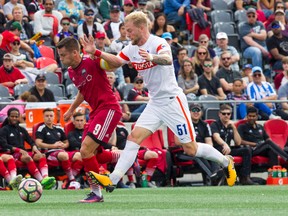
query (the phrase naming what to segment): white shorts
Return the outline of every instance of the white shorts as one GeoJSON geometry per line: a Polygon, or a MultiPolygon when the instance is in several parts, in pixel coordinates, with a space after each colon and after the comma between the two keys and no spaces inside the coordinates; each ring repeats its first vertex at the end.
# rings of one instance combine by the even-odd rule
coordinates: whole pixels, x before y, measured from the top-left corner
{"type": "Polygon", "coordinates": [[[189,109],[188,104],[186,97],[184,93],[172,98],[168,104],[160,106],[158,104],[149,102],[144,110],[136,122],[136,126],[142,127],[147,129],[154,133],[163,123],[167,125],[174,133],[179,139],[181,143],[187,143],[196,140],[196,136],[192,122],[189,109]]]}

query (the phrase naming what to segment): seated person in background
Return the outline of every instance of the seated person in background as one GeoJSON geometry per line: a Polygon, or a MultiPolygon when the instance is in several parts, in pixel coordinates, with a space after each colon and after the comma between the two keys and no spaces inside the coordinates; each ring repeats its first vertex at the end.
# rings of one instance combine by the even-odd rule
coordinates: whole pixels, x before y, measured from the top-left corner
{"type": "MultiPolygon", "coordinates": [[[[211,129],[209,124],[202,120],[202,114],[203,114],[201,105],[200,104],[192,103],[189,107],[190,113],[190,117],[191,117],[195,132],[196,136],[196,141],[198,142],[207,144],[213,146],[211,129]]],[[[206,159],[201,158],[201,159],[205,164],[209,170],[213,173],[220,169],[219,165],[217,163],[210,161],[204,160],[206,159]]],[[[175,143],[175,144],[180,146],[180,142],[176,135],[175,137],[174,135],[175,143]]],[[[218,184],[218,182],[212,182],[213,185],[215,183],[218,184]]],[[[181,153],[184,153],[184,149],[183,152],[181,153]]]]}
{"type": "Polygon", "coordinates": [[[238,78],[240,79],[241,77],[241,75],[239,71],[234,71],[232,68],[232,56],[230,52],[228,51],[224,51],[220,56],[220,60],[222,67],[217,71],[216,76],[217,77],[219,78],[221,85],[222,89],[223,87],[224,92],[226,95],[232,91],[233,81],[238,78]]]}
{"type": "MultiPolygon", "coordinates": [[[[106,72],[107,77],[110,85],[114,94],[117,99],[117,101],[124,101],[123,96],[123,94],[117,90],[118,89],[114,86],[115,80],[116,82],[115,73],[113,72],[106,72]]],[[[121,121],[129,121],[131,117],[131,113],[127,104],[120,104],[120,105],[122,112],[122,116],[121,121]]]]}
{"type": "Polygon", "coordinates": [[[287,114],[285,115],[284,116],[282,112],[282,119],[284,120],[288,120],[288,102],[284,102],[286,100],[288,99],[288,82],[285,84],[280,86],[279,90],[278,91],[278,100],[282,100],[284,101],[282,103],[279,103],[279,109],[276,110],[276,114],[278,114],[278,111],[281,110],[285,112],[287,114]]]}
{"type": "Polygon", "coordinates": [[[194,70],[192,62],[188,59],[185,59],[182,65],[181,66],[180,73],[178,76],[178,86],[183,89],[183,91],[187,98],[191,98],[188,96],[196,97],[199,87],[198,82],[198,78],[197,74],[194,73],[194,70]]]}
{"type": "Polygon", "coordinates": [[[120,37],[117,39],[112,41],[111,45],[110,46],[111,51],[116,53],[118,54],[123,48],[129,44],[130,40],[127,36],[125,28],[124,23],[121,23],[119,26],[120,37]]]}
{"type": "MultiPolygon", "coordinates": [[[[144,87],[144,82],[142,77],[139,76],[134,79],[134,88],[129,91],[128,93],[127,100],[130,101],[149,101],[150,98],[149,98],[147,90],[144,87]]],[[[145,108],[147,104],[145,102],[144,104],[130,105],[129,104],[129,108],[131,113],[131,121],[136,121],[145,108]]]]}
{"type": "MultiPolygon", "coordinates": [[[[249,100],[249,98],[247,94],[243,93],[244,86],[243,85],[243,80],[241,79],[236,79],[233,81],[232,92],[228,94],[226,100],[232,100],[239,101],[239,102],[236,103],[237,108],[237,119],[244,119],[247,115],[247,106],[253,106],[253,104],[251,103],[245,103],[241,102],[241,101],[248,100],[249,100]]],[[[235,104],[235,103],[231,103],[231,107],[233,108],[235,104]]]]}
{"type": "Polygon", "coordinates": [[[12,95],[14,95],[14,90],[13,88],[17,85],[23,83],[28,83],[28,81],[26,77],[21,73],[21,71],[13,66],[13,57],[11,54],[7,53],[3,56],[3,64],[0,68],[0,84],[7,87],[9,89],[9,93],[12,95]]]}
{"type": "Polygon", "coordinates": [[[279,23],[279,27],[281,31],[282,35],[286,36],[286,37],[288,36],[288,32],[286,19],[284,10],[282,9],[278,9],[280,10],[276,10],[274,14],[274,19],[272,19],[269,25],[269,20],[266,22],[265,23],[268,38],[269,38],[274,35],[272,24],[275,22],[277,22],[278,25],[279,23]]]}
{"type": "MultiPolygon", "coordinates": [[[[240,56],[238,52],[235,48],[235,47],[228,45],[228,39],[229,41],[227,34],[224,32],[218,32],[216,36],[216,39],[217,47],[214,48],[215,53],[218,58],[221,58],[221,54],[225,51],[229,51],[231,54],[231,69],[234,71],[240,71],[238,61],[239,63],[240,57],[240,56]]],[[[219,67],[222,67],[223,65],[221,61],[220,60],[219,67]]]]}
{"type": "Polygon", "coordinates": [[[253,181],[250,179],[251,167],[251,161],[252,153],[250,148],[241,147],[241,138],[234,123],[230,120],[232,112],[232,108],[226,104],[220,106],[219,116],[219,120],[211,124],[211,128],[213,136],[213,143],[214,147],[220,152],[225,155],[239,156],[243,158],[243,162],[239,171],[239,177],[241,185],[254,185],[253,181]]]}
{"type": "Polygon", "coordinates": [[[69,37],[73,37],[77,39],[77,36],[73,35],[75,34],[68,29],[70,29],[70,25],[71,21],[70,18],[66,17],[63,17],[60,22],[61,26],[62,26],[62,30],[57,33],[54,38],[54,41],[55,45],[64,38],[69,37]]]}
{"type": "Polygon", "coordinates": [[[173,60],[174,71],[176,79],[178,79],[179,72],[181,67],[181,65],[183,65],[184,60],[187,59],[188,59],[188,50],[186,48],[182,47],[177,50],[177,59],[173,60]]]}
{"type": "Polygon", "coordinates": [[[3,1],[8,3],[5,4],[1,6],[3,6],[4,15],[7,17],[7,20],[12,20],[13,18],[12,12],[14,7],[18,7],[22,9],[24,15],[28,15],[26,8],[24,5],[15,0],[12,0],[8,1],[3,1]]]}
{"type": "Polygon", "coordinates": [[[204,62],[203,66],[204,72],[199,78],[198,80],[199,88],[200,95],[207,95],[209,94],[217,97],[218,100],[222,100],[226,99],[226,96],[221,86],[219,79],[215,76],[213,74],[213,67],[212,60],[210,59],[205,59],[204,62]]]}
{"type": "Polygon", "coordinates": [[[278,116],[274,116],[273,112],[276,108],[275,103],[271,102],[270,104],[268,100],[275,100],[277,99],[277,95],[275,91],[269,82],[263,81],[261,79],[262,76],[264,76],[261,67],[256,66],[252,68],[253,78],[253,82],[249,83],[246,90],[249,97],[251,101],[260,100],[261,100],[266,102],[254,103],[254,105],[259,111],[262,118],[263,119],[267,120],[268,118],[273,119],[277,118],[277,119],[281,118],[278,116]]]}
{"type": "Polygon", "coordinates": [[[19,122],[22,123],[24,122],[25,116],[25,105],[13,105],[13,103],[33,102],[37,102],[38,101],[36,97],[32,95],[31,94],[29,91],[24,91],[19,97],[19,99],[15,100],[9,104],[4,107],[0,112],[0,122],[3,122],[7,117],[7,111],[11,108],[13,107],[18,109],[20,114],[19,118],[19,122]]]}
{"type": "Polygon", "coordinates": [[[176,58],[177,60],[177,52],[179,48],[183,47],[180,43],[176,42],[175,43],[172,39],[172,34],[169,32],[164,32],[161,37],[165,39],[170,46],[171,48],[173,60],[173,62],[176,58]]]}
{"type": "Polygon", "coordinates": [[[211,11],[211,7],[210,0],[191,0],[191,2],[190,6],[193,8],[197,8],[202,9],[206,12],[207,12],[211,11]]]}
{"type": "Polygon", "coordinates": [[[272,56],[272,69],[277,70],[283,70],[282,63],[282,59],[288,55],[288,51],[286,48],[288,45],[288,37],[283,35],[282,32],[281,27],[278,21],[274,21],[271,25],[273,36],[267,39],[267,45],[268,49],[272,56]]]}
{"type": "Polygon", "coordinates": [[[0,142],[3,149],[9,149],[13,154],[14,159],[20,161],[26,165],[30,174],[40,182],[44,189],[51,189],[56,183],[55,177],[48,177],[48,168],[46,159],[45,155],[40,152],[35,144],[34,140],[30,136],[25,128],[20,126],[19,123],[20,111],[16,108],[10,108],[7,113],[8,118],[4,121],[0,130],[0,142]],[[26,142],[30,145],[32,153],[25,150],[24,142],[26,142]],[[38,165],[38,169],[36,166],[36,161],[38,165]]]}
{"type": "Polygon", "coordinates": [[[46,151],[47,160],[49,165],[56,166],[60,165],[65,172],[69,180],[69,184],[64,185],[69,189],[80,189],[80,184],[75,181],[75,177],[73,174],[73,172],[69,158],[69,154],[64,150],[69,147],[69,144],[66,135],[62,128],[58,126],[54,126],[53,124],[55,116],[53,109],[47,108],[43,110],[43,116],[44,124],[39,126],[36,132],[36,145],[42,150],[46,151]]]}
{"type": "Polygon", "coordinates": [[[55,98],[53,92],[50,90],[46,88],[47,83],[46,78],[44,74],[38,74],[35,79],[35,85],[29,90],[31,93],[31,95],[35,95],[37,98],[39,102],[55,102],[55,98]]]}
{"type": "Polygon", "coordinates": [[[252,72],[252,68],[253,68],[252,64],[246,64],[244,65],[243,66],[242,71],[241,76],[242,74],[243,86],[246,88],[249,83],[253,81],[252,72]]]}
{"type": "Polygon", "coordinates": [[[194,68],[195,72],[199,78],[204,72],[204,66],[203,66],[205,59],[210,59],[211,59],[212,65],[212,74],[214,75],[216,72],[216,70],[214,74],[213,60],[210,57],[210,55],[207,48],[206,47],[201,45],[195,51],[194,56],[192,53],[192,61],[194,68]]]}
{"type": "Polygon", "coordinates": [[[19,185],[21,182],[23,178],[21,174],[17,175],[17,170],[15,161],[12,155],[4,154],[6,153],[1,153],[0,156],[0,177],[1,175],[13,190],[18,190],[19,185]]]}
{"type": "Polygon", "coordinates": [[[169,32],[171,34],[173,42],[178,42],[178,38],[176,34],[175,28],[171,25],[167,24],[167,19],[165,14],[164,13],[160,13],[156,15],[151,33],[157,36],[162,37],[162,36],[165,32],[169,32]]]}
{"type": "Polygon", "coordinates": [[[288,154],[283,151],[278,145],[273,142],[267,134],[262,125],[259,124],[255,121],[257,121],[258,111],[255,107],[248,107],[247,112],[247,122],[238,126],[238,131],[242,139],[241,144],[241,145],[250,146],[252,149],[252,156],[258,156],[256,155],[265,156],[269,158],[269,166],[271,167],[275,165],[278,165],[278,155],[284,159],[286,162],[288,158],[288,154]]]}

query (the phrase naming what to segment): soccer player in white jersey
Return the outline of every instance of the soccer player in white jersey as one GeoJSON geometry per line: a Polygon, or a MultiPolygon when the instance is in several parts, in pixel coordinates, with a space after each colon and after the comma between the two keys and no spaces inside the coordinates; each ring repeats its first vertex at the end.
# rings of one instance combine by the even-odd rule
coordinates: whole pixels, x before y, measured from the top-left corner
{"type": "Polygon", "coordinates": [[[134,12],[126,16],[125,21],[125,27],[127,32],[127,36],[131,39],[131,44],[127,45],[117,56],[113,56],[95,49],[92,38],[85,38],[82,41],[86,47],[90,44],[90,52],[94,51],[96,55],[104,59],[109,66],[121,66],[126,63],[131,62],[134,67],[144,79],[145,84],[149,91],[150,100],[145,109],[137,121],[136,125],[128,137],[126,145],[114,170],[109,176],[100,175],[92,171],[88,175],[108,191],[112,192],[116,184],[131,166],[135,160],[141,142],[155,131],[164,123],[170,128],[179,139],[182,144],[184,150],[188,155],[200,157],[219,163],[223,167],[227,174],[226,178],[228,186],[234,186],[237,177],[232,156],[224,156],[211,146],[201,143],[196,143],[194,130],[189,113],[188,103],[183,92],[178,86],[174,75],[171,50],[165,39],[150,34],[148,28],[148,22],[146,16],[143,12],[134,12]]]}

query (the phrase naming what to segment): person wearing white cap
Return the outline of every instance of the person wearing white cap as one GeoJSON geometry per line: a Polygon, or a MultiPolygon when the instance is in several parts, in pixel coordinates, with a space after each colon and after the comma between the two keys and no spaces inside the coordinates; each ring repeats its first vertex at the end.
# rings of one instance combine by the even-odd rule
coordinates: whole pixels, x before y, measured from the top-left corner
{"type": "Polygon", "coordinates": [[[247,15],[248,21],[243,23],[243,25],[240,25],[239,32],[240,37],[241,49],[243,52],[243,57],[247,59],[252,59],[252,65],[262,67],[263,59],[263,57],[267,57],[269,56],[269,52],[267,51],[266,42],[267,35],[266,30],[262,22],[257,21],[257,14],[255,9],[254,8],[250,8],[246,11],[247,15]]]}
{"type": "Polygon", "coordinates": [[[261,67],[256,66],[252,68],[253,80],[253,82],[249,83],[246,90],[249,97],[251,101],[261,100],[266,101],[266,103],[260,102],[262,103],[254,103],[254,107],[256,107],[259,111],[259,113],[264,120],[271,119],[277,119],[281,118],[279,116],[275,116],[273,113],[276,109],[275,103],[270,103],[269,100],[275,100],[277,99],[277,95],[274,89],[269,82],[263,81],[261,79],[262,75],[263,77],[263,72],[261,67]]]}
{"type": "MultiPolygon", "coordinates": [[[[229,51],[231,54],[231,69],[234,71],[238,71],[240,70],[238,62],[239,62],[240,58],[240,56],[238,52],[235,48],[235,47],[228,45],[228,37],[226,33],[224,32],[218,32],[216,36],[216,41],[217,47],[214,48],[214,50],[217,56],[220,58],[220,57],[224,50],[225,51],[229,51]]],[[[219,66],[221,67],[223,66],[220,60],[219,66]]]]}

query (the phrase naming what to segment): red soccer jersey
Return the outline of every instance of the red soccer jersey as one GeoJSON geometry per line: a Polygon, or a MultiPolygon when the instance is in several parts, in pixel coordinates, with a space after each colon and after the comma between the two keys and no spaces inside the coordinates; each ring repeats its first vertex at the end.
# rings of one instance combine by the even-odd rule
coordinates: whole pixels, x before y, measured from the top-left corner
{"type": "Polygon", "coordinates": [[[116,110],[120,112],[120,107],[108,81],[106,73],[100,66],[100,59],[96,57],[95,61],[90,58],[83,58],[80,64],[74,70],[69,66],[68,71],[69,76],[82,95],[84,96],[84,100],[89,103],[93,111],[89,114],[92,116],[99,110],[104,109],[112,109],[116,110]]]}
{"type": "Polygon", "coordinates": [[[16,35],[11,32],[7,30],[5,30],[5,31],[1,33],[1,34],[3,38],[2,37],[2,42],[0,46],[0,48],[8,52],[10,52],[11,49],[10,44],[11,39],[16,35]]]}
{"type": "MultiPolygon", "coordinates": [[[[3,64],[0,68],[0,83],[9,82],[14,82],[19,79],[24,79],[25,77],[21,72],[20,70],[14,67],[13,71],[11,73],[7,73],[5,70],[3,64]]],[[[13,95],[14,93],[13,87],[9,87],[9,93],[13,95]]]]}

